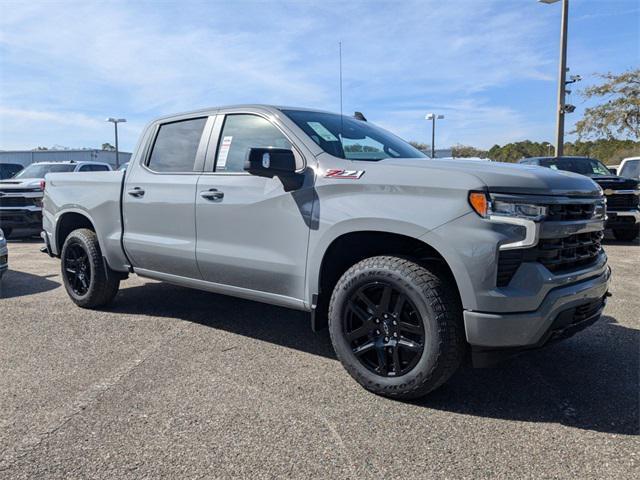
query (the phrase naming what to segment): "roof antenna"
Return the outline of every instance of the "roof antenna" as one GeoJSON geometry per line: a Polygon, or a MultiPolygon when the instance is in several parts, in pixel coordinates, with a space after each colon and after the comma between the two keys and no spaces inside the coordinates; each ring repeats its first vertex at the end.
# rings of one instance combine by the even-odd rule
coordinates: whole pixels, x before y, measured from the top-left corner
{"type": "MultiPolygon", "coordinates": [[[[343,138],[343,130],[344,132],[343,125],[343,92],[342,69],[342,43],[343,42],[339,41],[339,80],[340,86],[339,84],[340,100],[340,108],[341,130],[341,135],[343,138]]],[[[342,143],[342,138],[341,141],[342,143]]]]}

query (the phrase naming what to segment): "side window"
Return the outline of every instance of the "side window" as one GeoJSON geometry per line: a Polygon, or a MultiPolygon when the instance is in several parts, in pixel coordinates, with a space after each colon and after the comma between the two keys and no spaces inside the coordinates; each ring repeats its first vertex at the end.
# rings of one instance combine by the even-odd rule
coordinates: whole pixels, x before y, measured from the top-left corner
{"type": "Polygon", "coordinates": [[[109,170],[107,166],[103,165],[92,165],[92,171],[107,171],[109,170]]]}
{"type": "Polygon", "coordinates": [[[245,114],[230,114],[226,116],[219,142],[216,160],[216,172],[244,172],[244,164],[249,148],[268,147],[291,149],[292,145],[282,133],[272,124],[267,120],[257,115],[245,114]]]}
{"type": "Polygon", "coordinates": [[[188,120],[169,123],[161,125],[158,131],[148,163],[148,167],[152,170],[158,172],[189,172],[193,171],[196,155],[204,127],[206,122],[206,118],[197,118],[188,120]]]}
{"type": "Polygon", "coordinates": [[[78,171],[81,172],[93,171],[92,170],[90,165],[84,165],[80,167],[78,171]]]}

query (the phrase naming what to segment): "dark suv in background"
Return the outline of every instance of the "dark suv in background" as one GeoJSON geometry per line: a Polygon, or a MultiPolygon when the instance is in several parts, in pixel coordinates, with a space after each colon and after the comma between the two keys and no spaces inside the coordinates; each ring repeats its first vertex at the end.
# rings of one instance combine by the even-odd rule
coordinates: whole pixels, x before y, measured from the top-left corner
{"type": "Polygon", "coordinates": [[[640,233],[640,210],[639,203],[640,193],[638,180],[618,176],[613,173],[599,160],[586,157],[576,157],[539,157],[525,158],[519,161],[520,164],[541,166],[557,170],[562,170],[577,173],[588,176],[598,183],[603,190],[607,201],[606,209],[608,218],[606,224],[606,228],[611,229],[616,239],[623,241],[634,241],[640,233]]]}

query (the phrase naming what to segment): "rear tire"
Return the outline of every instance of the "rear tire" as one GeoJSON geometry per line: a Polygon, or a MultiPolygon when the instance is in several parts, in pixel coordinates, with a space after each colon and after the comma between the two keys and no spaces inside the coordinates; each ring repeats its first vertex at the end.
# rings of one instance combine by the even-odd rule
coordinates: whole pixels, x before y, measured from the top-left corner
{"type": "Polygon", "coordinates": [[[61,255],[61,268],[64,284],[68,294],[74,303],[83,308],[95,308],[103,306],[111,302],[117,293],[119,288],[120,278],[118,274],[109,268],[103,260],[101,251],[96,234],[90,229],[77,229],[70,233],[64,243],[61,255]]]}
{"type": "Polygon", "coordinates": [[[329,308],[329,330],[336,354],[349,374],[368,391],[388,397],[407,399],[421,397],[443,384],[460,366],[466,350],[461,308],[453,282],[446,273],[434,266],[426,267],[404,258],[389,256],[379,256],[366,259],[353,266],[342,275],[333,292],[329,308]]]}
{"type": "Polygon", "coordinates": [[[616,240],[630,242],[635,240],[639,236],[640,232],[640,226],[636,226],[630,229],[613,229],[613,234],[616,240]]]}

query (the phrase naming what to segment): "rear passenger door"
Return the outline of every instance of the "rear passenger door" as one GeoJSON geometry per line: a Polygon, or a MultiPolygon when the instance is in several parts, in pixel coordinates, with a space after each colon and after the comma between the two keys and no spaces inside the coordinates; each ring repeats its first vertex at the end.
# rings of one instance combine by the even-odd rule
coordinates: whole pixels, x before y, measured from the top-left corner
{"type": "Polygon", "coordinates": [[[149,271],[191,278],[200,278],[195,256],[195,212],[194,205],[197,181],[203,167],[205,152],[213,117],[202,116],[194,118],[183,118],[155,125],[154,132],[140,161],[130,165],[123,192],[124,244],[125,250],[134,267],[142,273],[149,271]]]}

